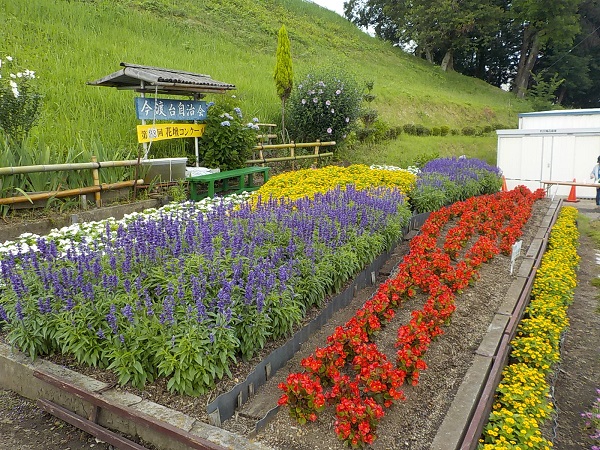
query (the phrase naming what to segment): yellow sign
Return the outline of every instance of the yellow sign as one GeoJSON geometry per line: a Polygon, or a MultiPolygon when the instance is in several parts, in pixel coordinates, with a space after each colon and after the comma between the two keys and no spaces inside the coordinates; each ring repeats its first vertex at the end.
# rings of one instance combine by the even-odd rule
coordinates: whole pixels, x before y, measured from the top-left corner
{"type": "Polygon", "coordinates": [[[178,138],[201,137],[205,128],[205,124],[155,124],[153,125],[138,125],[137,128],[138,142],[141,143],[162,140],[178,138]]]}

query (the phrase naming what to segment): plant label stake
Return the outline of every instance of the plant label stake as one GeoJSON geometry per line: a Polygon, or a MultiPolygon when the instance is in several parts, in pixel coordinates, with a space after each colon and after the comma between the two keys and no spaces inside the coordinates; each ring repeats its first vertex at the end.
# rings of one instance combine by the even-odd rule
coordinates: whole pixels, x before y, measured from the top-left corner
{"type": "Polygon", "coordinates": [[[516,259],[520,256],[522,244],[522,240],[520,240],[515,242],[512,246],[511,259],[510,271],[510,275],[514,274],[513,273],[514,266],[516,259]]]}

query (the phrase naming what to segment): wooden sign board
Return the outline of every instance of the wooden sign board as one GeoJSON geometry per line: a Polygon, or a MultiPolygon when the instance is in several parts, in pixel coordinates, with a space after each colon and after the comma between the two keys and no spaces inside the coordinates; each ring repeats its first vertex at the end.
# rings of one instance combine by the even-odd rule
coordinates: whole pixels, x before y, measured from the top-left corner
{"type": "Polygon", "coordinates": [[[145,143],[153,141],[180,138],[201,137],[205,128],[205,124],[155,124],[153,125],[138,125],[137,127],[138,143],[145,143]]]}

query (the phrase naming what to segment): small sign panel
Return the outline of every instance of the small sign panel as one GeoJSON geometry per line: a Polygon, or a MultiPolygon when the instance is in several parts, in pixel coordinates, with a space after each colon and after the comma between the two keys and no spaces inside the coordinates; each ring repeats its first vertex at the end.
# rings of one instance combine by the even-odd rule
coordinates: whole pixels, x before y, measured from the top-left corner
{"type": "Polygon", "coordinates": [[[149,120],[163,120],[176,121],[191,120],[202,121],[206,119],[207,115],[207,104],[203,101],[145,98],[135,97],[136,115],[138,119],[149,120]]]}
{"type": "Polygon", "coordinates": [[[162,140],[180,138],[198,137],[202,136],[205,128],[205,124],[155,124],[153,125],[138,125],[137,128],[138,142],[141,143],[162,140]]]}
{"type": "Polygon", "coordinates": [[[510,272],[511,276],[513,273],[514,265],[516,261],[516,259],[520,256],[522,244],[522,240],[519,240],[514,243],[512,247],[511,259],[510,272]]]}

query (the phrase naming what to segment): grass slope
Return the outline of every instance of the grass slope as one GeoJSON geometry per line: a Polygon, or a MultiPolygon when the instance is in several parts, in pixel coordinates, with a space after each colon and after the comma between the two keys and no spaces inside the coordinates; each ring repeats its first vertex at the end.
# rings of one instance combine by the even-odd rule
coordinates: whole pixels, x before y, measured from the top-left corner
{"type": "MultiPolygon", "coordinates": [[[[306,0],[89,0],[0,0],[0,56],[10,55],[16,57],[22,67],[36,71],[39,87],[44,96],[43,116],[32,135],[59,148],[71,147],[77,142],[101,141],[106,148],[136,148],[135,127],[138,123],[135,117],[132,92],[89,86],[85,84],[117,70],[121,61],[209,74],[217,80],[235,84],[246,116],[257,116],[262,121],[279,122],[280,104],[272,79],[279,26],[284,23],[289,33],[295,74],[301,76],[315,66],[331,64],[341,66],[354,73],[359,81],[374,81],[375,107],[384,121],[391,125],[418,123],[428,126],[447,125],[454,128],[497,123],[516,126],[517,113],[528,109],[526,103],[479,80],[444,71],[366,34],[338,15],[306,0]]],[[[436,146],[435,141],[429,141],[428,146],[436,146]]]]}

